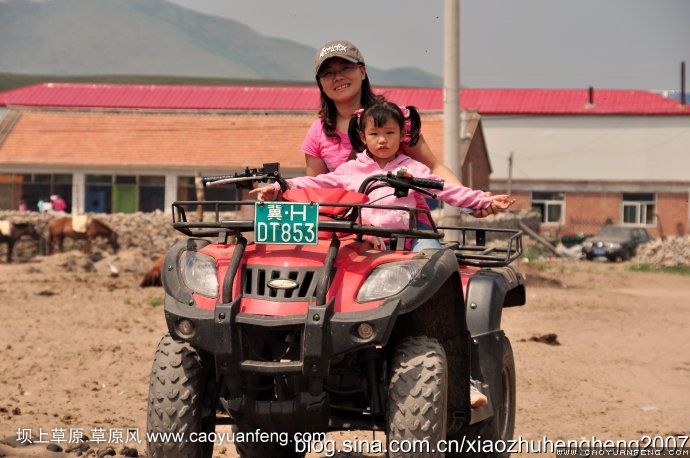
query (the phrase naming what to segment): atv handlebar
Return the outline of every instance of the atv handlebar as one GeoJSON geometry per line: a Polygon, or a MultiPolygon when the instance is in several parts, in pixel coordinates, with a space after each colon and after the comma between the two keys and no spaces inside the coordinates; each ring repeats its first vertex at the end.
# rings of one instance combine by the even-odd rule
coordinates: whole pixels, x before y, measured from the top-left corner
{"type": "Polygon", "coordinates": [[[253,189],[252,182],[266,182],[273,181],[279,184],[283,192],[287,190],[287,183],[281,176],[279,170],[279,163],[265,163],[262,168],[246,168],[244,172],[228,175],[212,176],[202,177],[202,182],[205,187],[220,186],[220,185],[233,184],[240,189],[253,189]]]}
{"type": "Polygon", "coordinates": [[[270,176],[263,174],[265,175],[253,175],[248,177],[232,175],[212,176],[202,178],[203,185],[209,187],[224,185],[227,184],[256,181],[266,181],[270,176]]]}
{"type": "MultiPolygon", "coordinates": [[[[396,173],[390,172],[386,174],[374,175],[366,178],[360,186],[359,192],[366,194],[379,187],[371,184],[378,182],[393,188],[395,197],[406,197],[411,189],[435,199],[437,195],[427,190],[434,189],[443,190],[445,181],[440,180],[421,178],[416,178],[403,170],[396,173]]],[[[265,163],[262,168],[246,168],[244,172],[231,175],[208,176],[202,178],[203,185],[207,187],[234,184],[237,188],[252,189],[252,182],[268,182],[273,181],[279,184],[283,192],[287,190],[287,183],[281,176],[279,170],[279,163],[265,163]]]]}

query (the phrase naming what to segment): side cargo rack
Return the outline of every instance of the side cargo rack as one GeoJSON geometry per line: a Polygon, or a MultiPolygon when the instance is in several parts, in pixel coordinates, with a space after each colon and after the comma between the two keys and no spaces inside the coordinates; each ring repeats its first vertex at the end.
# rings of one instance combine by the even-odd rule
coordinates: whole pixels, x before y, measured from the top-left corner
{"type": "Polygon", "coordinates": [[[443,226],[437,228],[441,230],[460,232],[458,241],[444,241],[453,249],[459,264],[480,267],[502,267],[508,265],[522,255],[522,231],[515,229],[482,228],[466,227],[443,226]]]}

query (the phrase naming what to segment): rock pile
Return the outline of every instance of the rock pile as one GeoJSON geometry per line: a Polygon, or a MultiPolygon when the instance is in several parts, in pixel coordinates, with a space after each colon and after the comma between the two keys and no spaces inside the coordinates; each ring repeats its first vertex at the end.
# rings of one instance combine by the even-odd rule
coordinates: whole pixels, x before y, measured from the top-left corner
{"type": "Polygon", "coordinates": [[[690,235],[679,237],[671,237],[653,240],[638,247],[637,253],[632,262],[661,267],[690,266],[690,235]]]}
{"type": "MultiPolygon", "coordinates": [[[[122,249],[139,249],[145,256],[154,257],[163,253],[178,240],[185,236],[172,228],[172,220],[171,215],[158,211],[151,213],[144,213],[140,212],[129,214],[118,213],[114,214],[100,214],[94,215],[118,233],[118,240],[122,249]]],[[[0,211],[0,220],[7,220],[18,223],[27,222],[34,224],[39,233],[43,235],[45,240],[48,241],[48,222],[59,215],[32,212],[24,213],[13,211],[0,211]]],[[[36,251],[35,242],[26,237],[15,246],[15,254],[20,257],[30,255],[28,253],[36,251]]],[[[66,238],[64,244],[65,250],[83,246],[84,241],[76,241],[66,238]]]]}

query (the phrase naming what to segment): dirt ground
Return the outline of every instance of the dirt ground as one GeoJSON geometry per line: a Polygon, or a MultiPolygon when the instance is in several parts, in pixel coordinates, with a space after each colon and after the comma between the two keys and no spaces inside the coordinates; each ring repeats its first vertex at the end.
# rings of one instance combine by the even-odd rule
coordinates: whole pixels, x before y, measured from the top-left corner
{"type": "MultiPolygon", "coordinates": [[[[516,434],[526,439],[578,439],[596,436],[601,439],[637,439],[644,435],[690,435],[690,277],[674,274],[631,272],[626,264],[556,260],[520,264],[527,275],[528,305],[504,311],[504,326],[514,345],[517,375],[517,407],[516,434]],[[550,345],[530,339],[553,333],[561,345],[550,345]]],[[[165,330],[161,288],[138,288],[142,273],[151,262],[134,251],[93,261],[74,251],[8,265],[0,262],[0,439],[0,456],[76,456],[72,453],[48,452],[44,443],[24,447],[17,442],[18,429],[46,441],[80,432],[93,438],[93,428],[103,428],[106,441],[121,434],[127,439],[131,427],[144,434],[149,373],[154,350],[165,330]]],[[[216,448],[216,456],[235,456],[233,445],[216,448]]],[[[108,444],[119,453],[124,445],[114,442],[93,445],[103,453],[108,444]]],[[[146,446],[130,440],[129,444],[143,454],[146,446]]],[[[343,453],[337,456],[359,457],[382,455],[343,453]]],[[[74,444],[60,443],[65,450],[74,444]]],[[[371,438],[371,431],[359,436],[371,438]]]]}

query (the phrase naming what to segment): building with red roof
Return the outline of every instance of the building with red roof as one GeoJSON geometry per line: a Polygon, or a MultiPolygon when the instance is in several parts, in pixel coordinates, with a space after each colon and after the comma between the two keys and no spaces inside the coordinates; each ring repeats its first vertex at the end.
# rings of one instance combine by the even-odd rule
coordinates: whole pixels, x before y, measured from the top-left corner
{"type": "MultiPolygon", "coordinates": [[[[0,208],[16,207],[20,198],[38,199],[42,194],[60,194],[71,198],[71,207],[78,211],[129,211],[168,208],[172,201],[193,196],[193,175],[227,173],[248,166],[277,161],[288,175],[301,174],[305,164],[300,145],[319,108],[318,88],[311,86],[201,86],[81,84],[48,83],[29,86],[0,93],[0,196],[0,208]]],[[[462,144],[463,182],[473,187],[504,191],[510,189],[523,207],[535,207],[543,211],[544,226],[556,232],[593,232],[606,220],[643,226],[656,233],[686,230],[688,223],[690,108],[650,91],[566,89],[465,89],[461,91],[462,107],[480,114],[469,122],[470,135],[462,144]],[[512,170],[507,166],[512,155],[512,170]]],[[[375,89],[397,103],[417,106],[422,113],[424,135],[434,153],[443,157],[442,89],[381,87],[375,89]]]]}
{"type": "MultiPolygon", "coordinates": [[[[201,86],[46,83],[32,85],[0,93],[0,106],[14,106],[44,108],[75,108],[229,111],[313,111],[319,109],[319,91],[314,85],[304,86],[201,86]]],[[[690,108],[680,108],[678,102],[649,91],[637,90],[599,90],[573,89],[486,89],[466,88],[461,91],[462,109],[477,109],[483,115],[690,115],[690,108]]],[[[376,91],[391,100],[415,106],[422,111],[443,111],[442,88],[378,87],[376,91]]]]}

